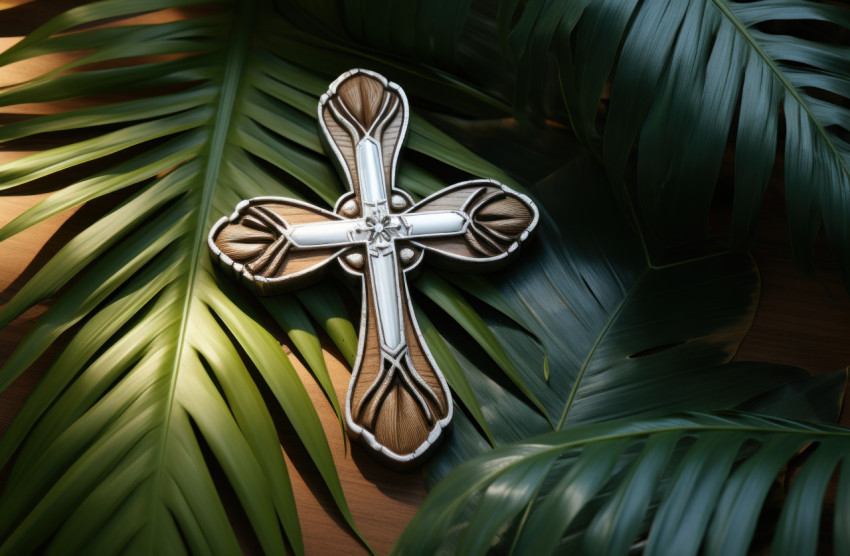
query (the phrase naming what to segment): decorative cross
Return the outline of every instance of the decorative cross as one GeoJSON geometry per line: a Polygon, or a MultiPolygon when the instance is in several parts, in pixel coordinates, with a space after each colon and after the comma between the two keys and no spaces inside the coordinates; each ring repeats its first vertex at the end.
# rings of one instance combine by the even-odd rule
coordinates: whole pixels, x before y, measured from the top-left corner
{"type": "Polygon", "coordinates": [[[221,218],[210,231],[209,247],[221,264],[263,295],[278,293],[317,279],[335,260],[348,274],[361,278],[363,294],[358,353],[346,400],[345,415],[348,432],[396,465],[415,462],[433,446],[452,417],[451,394],[422,337],[413,313],[405,276],[424,260],[448,269],[479,270],[497,267],[511,257],[537,224],[537,207],[526,197],[493,180],[474,180],[453,185],[415,204],[409,194],[395,187],[395,172],[409,117],[407,100],[402,88],[373,72],[356,68],[340,76],[319,100],[318,117],[326,150],[332,154],[351,190],[338,200],[333,212],[296,200],[265,196],[240,202],[231,216],[221,218]]]}

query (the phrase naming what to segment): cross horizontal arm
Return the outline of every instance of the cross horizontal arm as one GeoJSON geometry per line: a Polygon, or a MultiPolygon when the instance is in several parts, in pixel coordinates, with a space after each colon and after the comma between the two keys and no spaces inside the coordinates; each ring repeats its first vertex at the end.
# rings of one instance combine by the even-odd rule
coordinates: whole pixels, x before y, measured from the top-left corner
{"type": "Polygon", "coordinates": [[[312,223],[293,226],[288,232],[289,239],[294,247],[306,248],[317,247],[343,246],[364,240],[355,238],[355,233],[365,225],[365,219],[354,219],[342,221],[312,223]]]}
{"type": "Polygon", "coordinates": [[[406,211],[403,215],[410,222],[421,215],[425,217],[421,230],[434,233],[424,233],[412,239],[416,246],[432,253],[431,262],[447,268],[470,271],[474,268],[492,268],[504,263],[527,238],[537,223],[537,209],[528,197],[492,180],[473,180],[448,187],[424,199],[406,211]],[[464,219],[463,229],[454,233],[439,233],[439,230],[448,228],[452,220],[445,216],[450,213],[457,213],[456,222],[464,219]]]}
{"type": "Polygon", "coordinates": [[[385,215],[382,219],[374,217],[353,219],[344,221],[313,223],[294,226],[287,232],[293,248],[308,248],[342,246],[372,241],[377,233],[386,230],[389,237],[406,238],[434,237],[464,233],[469,218],[459,211],[434,211],[407,215],[385,215]]]}
{"type": "Polygon", "coordinates": [[[399,218],[405,223],[406,236],[411,238],[426,237],[434,237],[438,236],[459,234],[464,232],[469,221],[467,215],[458,211],[434,211],[410,214],[405,214],[399,218]]]}

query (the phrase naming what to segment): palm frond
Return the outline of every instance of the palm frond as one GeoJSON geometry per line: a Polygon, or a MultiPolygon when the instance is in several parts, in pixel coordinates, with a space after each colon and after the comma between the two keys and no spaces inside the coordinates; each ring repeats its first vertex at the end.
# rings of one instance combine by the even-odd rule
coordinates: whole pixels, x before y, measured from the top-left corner
{"type": "MultiPolygon", "coordinates": [[[[730,133],[735,139],[735,189],[730,241],[738,250],[752,246],[763,194],[775,164],[778,139],[784,135],[785,188],[792,245],[798,266],[812,273],[812,246],[821,224],[846,278],[848,273],[847,193],[850,189],[850,144],[846,141],[850,123],[846,106],[850,93],[850,70],[847,47],[830,43],[850,26],[850,9],[802,0],[762,0],[750,3],[719,0],[676,2],[665,0],[601,0],[589,3],[577,23],[564,19],[562,27],[522,25],[535,2],[523,11],[514,31],[517,42],[533,44],[547,40],[563,46],[554,47],[567,109],[576,134],[591,144],[598,133],[595,123],[604,85],[611,75],[610,103],[606,110],[602,143],[606,168],[613,183],[621,183],[633,148],[637,147],[637,183],[634,195],[650,230],[666,245],[704,236],[708,232],[709,212],[730,133]]],[[[544,56],[524,56],[523,63],[545,76],[547,68],[544,56]]]]}
{"type": "MultiPolygon", "coordinates": [[[[743,413],[722,413],[690,413],[668,417],[582,425],[505,446],[464,463],[431,491],[420,511],[393,549],[393,554],[431,554],[439,552],[485,554],[492,550],[542,554],[558,552],[625,553],[639,540],[646,554],[745,554],[752,545],[757,519],[770,502],[769,494],[782,470],[807,445],[810,456],[801,464],[782,505],[773,550],[785,554],[815,554],[826,486],[833,473],[840,468],[839,489],[845,493],[850,483],[848,429],[743,413]]],[[[850,517],[845,500],[835,507],[833,533],[836,552],[850,548],[846,520],[850,517]]]]}
{"type": "MultiPolygon", "coordinates": [[[[1,391],[70,330],[66,345],[0,442],[0,464],[11,468],[0,502],[0,554],[43,551],[112,553],[133,548],[161,552],[235,552],[238,547],[208,466],[211,457],[230,483],[264,552],[303,551],[295,503],[274,425],[259,391],[267,388],[286,414],[349,526],[356,533],[316,411],[281,346],[259,323],[268,315],[287,333],[340,417],[318,339],[317,323],[351,364],[358,349],[344,291],[329,283],[279,299],[253,299],[216,275],[205,253],[208,226],[244,198],[274,194],[332,205],[343,190],[316,137],[315,101],[339,72],[362,65],[383,72],[431,108],[468,117],[505,117],[512,101],[523,120],[567,116],[584,146],[598,147],[597,112],[604,85],[613,72],[613,95],[602,138],[604,171],[559,131],[547,147],[527,135],[515,140],[510,156],[477,156],[463,146],[464,126],[451,133],[414,113],[399,185],[420,198],[445,186],[442,178],[470,174],[530,188],[547,209],[538,243],[519,266],[489,282],[429,273],[415,284],[418,319],[430,347],[468,413],[458,412],[454,435],[432,469],[433,478],[494,445],[521,441],[552,430],[545,458],[536,458],[537,441],[498,449],[462,467],[479,473],[459,491],[484,504],[475,514],[447,513],[439,527],[460,526],[459,548],[481,552],[493,537],[506,548],[526,542],[549,498],[531,505],[554,480],[552,469],[568,469],[562,492],[586,492],[592,520],[562,542],[626,549],[641,531],[642,509],[658,507],[656,538],[674,539],[683,485],[667,503],[656,490],[679,482],[664,454],[681,455],[706,489],[724,479],[693,463],[690,446],[716,456],[733,479],[746,449],[790,433],[834,446],[845,432],[754,416],[695,415],[662,420],[666,412],[740,407],[757,412],[779,407],[798,418],[825,419],[835,412],[839,377],[819,382],[798,368],[728,363],[750,323],[758,296],[758,273],[750,257],[721,250],[659,264],[650,250],[657,237],[702,233],[728,131],[738,114],[735,246],[748,242],[781,129],[780,105],[786,119],[786,168],[793,236],[801,264],[821,214],[836,249],[846,251],[847,144],[838,135],[850,128],[843,107],[848,73],[842,48],[760,31],[766,21],[809,18],[847,26],[846,11],[795,0],[762,0],[757,2],[634,0],[500,2],[489,14],[472,2],[357,3],[344,5],[247,0],[186,9],[196,0],[100,1],[58,16],[0,55],[0,66],[52,53],[83,52],[60,68],[0,92],[0,105],[87,99],[95,106],[21,121],[0,128],[0,142],[10,143],[45,133],[80,130],[86,137],[0,166],[0,189],[11,190],[71,171],[84,174],[0,228],[1,240],[70,208],[110,194],[121,199],[111,211],[66,244],[0,311],[0,327],[44,299],[56,296],[51,307],[0,370],[1,391]],[[636,142],[638,220],[619,186],[636,142]],[[421,21],[442,24],[410,36],[388,22],[421,21]],[[165,9],[159,23],[126,23],[136,14],[165,9]],[[623,417],[644,419],[640,425],[590,424],[623,417]],[[559,80],[553,87],[548,52],[558,60],[559,80]],[[507,171],[516,150],[532,160],[507,171]],[[594,470],[586,463],[597,456],[611,463],[594,470]],[[604,530],[603,521],[619,517],[616,532],[604,530]],[[839,95],[824,101],[811,87],[839,95]]],[[[829,448],[803,477],[817,487],[845,455],[829,448]]],[[[812,540],[794,526],[793,515],[779,524],[793,547],[809,548],[812,540]]],[[[817,499],[791,491],[786,507],[810,509],[817,499]]],[[[421,534],[421,516],[402,542],[421,534]]],[[[848,499],[848,480],[838,490],[848,499]]]]}
{"type": "MultiPolygon", "coordinates": [[[[531,188],[542,208],[539,243],[531,246],[522,265],[490,278],[493,283],[460,279],[479,314],[518,371],[522,381],[542,403],[553,421],[547,422],[512,384],[499,381],[493,361],[481,355],[463,334],[446,330],[445,342],[466,373],[466,379],[487,424],[486,433],[476,415],[474,426],[458,414],[454,433],[429,465],[428,480],[432,485],[455,466],[478,453],[491,449],[488,438],[499,445],[591,422],[660,416],[673,411],[731,409],[787,385],[787,398],[800,397],[807,373],[803,369],[748,362],[730,363],[754,316],[759,294],[757,270],[749,257],[727,252],[710,253],[661,266],[652,264],[639,229],[630,224],[631,215],[622,213],[602,168],[588,156],[579,154],[531,188]],[[549,379],[540,370],[548,363],[549,379]]],[[[456,123],[451,127],[453,136],[472,142],[484,156],[498,158],[501,146],[531,144],[521,129],[496,125],[471,127],[456,123]]],[[[833,402],[821,416],[811,410],[795,414],[802,419],[834,419],[836,406],[833,402]]],[[[844,387],[840,381],[833,385],[836,390],[844,387]]],[[[832,391],[825,398],[838,400],[832,391]]]]}
{"type": "MultiPolygon", "coordinates": [[[[54,192],[0,229],[1,240],[70,208],[116,192],[124,201],[72,239],[0,310],[0,325],[5,325],[38,302],[57,295],[53,305],[0,369],[0,389],[6,388],[68,330],[77,329],[0,442],[0,464],[12,466],[0,509],[0,552],[117,550],[135,546],[157,551],[231,552],[236,543],[204,460],[210,453],[232,486],[265,552],[280,553],[286,543],[297,553],[304,552],[295,504],[274,425],[250,373],[256,369],[292,424],[351,530],[357,535],[321,425],[305,389],[277,341],[259,325],[250,300],[241,292],[224,295],[207,256],[206,237],[211,223],[246,197],[275,194],[332,204],[343,190],[318,141],[314,107],[336,70],[294,64],[282,30],[290,25],[270,1],[225,2],[180,13],[172,11],[198,2],[174,0],[143,3],[104,0],[61,14],[0,55],[0,66],[50,53],[85,52],[56,69],[0,92],[0,106],[81,99],[94,106],[19,121],[0,129],[0,141],[9,143],[45,133],[83,130],[86,138],[0,165],[0,188],[10,190],[78,168],[84,177],[54,192]],[[156,23],[124,23],[134,15],[164,9],[156,23]],[[104,92],[125,94],[117,102],[97,96],[104,92]],[[92,161],[100,163],[100,170],[86,170],[92,161]]],[[[340,417],[340,405],[329,378],[313,322],[318,322],[351,363],[358,343],[341,293],[326,285],[291,297],[260,301],[291,338],[340,417]]],[[[434,126],[413,115],[409,148],[452,168],[513,182],[507,175],[454,142],[434,126]]],[[[444,183],[415,163],[404,163],[399,180],[406,189],[420,196],[436,191],[444,183]]]]}

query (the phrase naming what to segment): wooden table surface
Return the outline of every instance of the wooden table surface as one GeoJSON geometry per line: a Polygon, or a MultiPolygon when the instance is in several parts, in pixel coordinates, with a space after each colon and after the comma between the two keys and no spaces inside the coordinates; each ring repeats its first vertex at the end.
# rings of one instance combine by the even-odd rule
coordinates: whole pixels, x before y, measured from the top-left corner
{"type": "MultiPolygon", "coordinates": [[[[755,321],[736,358],[797,365],[816,373],[840,369],[850,362],[850,299],[843,289],[835,267],[822,243],[817,250],[818,280],[807,278],[794,266],[788,244],[781,188],[775,187],[768,192],[755,255],[761,269],[763,292],[755,321]]],[[[329,403],[297,357],[290,356],[304,380],[322,419],[349,505],[361,531],[378,553],[385,554],[413,515],[426,494],[419,473],[394,472],[374,462],[359,446],[346,446],[329,403]]],[[[365,550],[349,533],[334,509],[332,500],[318,476],[305,462],[306,454],[287,447],[298,442],[286,442],[286,436],[294,436],[281,414],[272,415],[282,430],[293,485],[308,554],[365,554],[365,550]]],[[[49,257],[80,230],[87,226],[104,207],[115,201],[108,198],[56,216],[0,244],[0,305],[5,304],[49,257]]],[[[61,1],[0,0],[0,52],[16,42],[23,34],[75,2],[61,1]]],[[[18,409],[62,345],[62,340],[0,396],[0,436],[4,433],[18,409]]],[[[26,312],[0,333],[0,366],[49,304],[50,299],[26,312]]],[[[47,183],[25,195],[12,194],[0,196],[0,227],[48,194],[44,191],[62,184],[47,183]]],[[[0,87],[37,75],[59,61],[48,57],[0,68],[0,87]]],[[[338,395],[343,400],[350,374],[338,353],[326,346],[326,360],[338,395]]],[[[43,106],[26,105],[0,109],[0,126],[25,115],[67,109],[69,104],[43,106]]],[[[48,138],[0,149],[0,163],[53,146],[48,138]]],[[[250,535],[242,535],[246,553],[260,553],[250,535]]],[[[841,423],[850,425],[850,413],[846,403],[841,423]]],[[[282,337],[283,350],[292,349],[282,337]]],[[[234,513],[236,522],[245,519],[234,513]]]]}

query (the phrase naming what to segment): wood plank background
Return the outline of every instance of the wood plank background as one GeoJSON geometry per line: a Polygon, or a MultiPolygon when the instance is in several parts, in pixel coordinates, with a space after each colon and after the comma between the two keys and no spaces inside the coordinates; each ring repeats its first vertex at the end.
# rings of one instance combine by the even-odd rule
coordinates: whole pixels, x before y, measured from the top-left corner
{"type": "MultiPolygon", "coordinates": [[[[850,299],[841,286],[840,278],[823,242],[818,244],[817,263],[821,272],[816,281],[805,276],[793,265],[787,235],[781,188],[777,182],[768,192],[755,255],[761,269],[763,292],[755,322],[735,359],[754,360],[802,366],[815,373],[841,369],[850,362],[850,299]]],[[[361,532],[379,553],[387,552],[426,495],[418,472],[395,472],[376,463],[358,446],[346,446],[331,407],[298,358],[290,355],[318,409],[327,434],[347,499],[361,532]]],[[[0,306],[5,303],[66,241],[94,220],[96,215],[115,200],[108,198],[55,216],[29,230],[0,243],[0,306]]],[[[317,474],[305,461],[306,455],[291,447],[286,452],[295,493],[308,554],[365,554],[365,549],[352,537],[334,510],[333,502],[317,474]]],[[[16,42],[20,37],[55,14],[78,2],[66,0],[0,0],[0,52],[16,42]]],[[[62,340],[0,396],[0,436],[4,433],[17,410],[62,346],[62,340]]],[[[5,194],[0,197],[0,226],[7,222],[63,184],[43,179],[38,188],[25,188],[26,195],[5,194]]],[[[50,304],[50,299],[23,314],[0,333],[0,365],[50,304]]],[[[0,88],[39,74],[61,61],[51,57],[46,57],[0,68],[0,88]]],[[[326,359],[339,399],[344,399],[350,375],[340,355],[326,343],[326,359]]],[[[52,105],[26,105],[0,109],[0,125],[34,114],[71,108],[72,102],[52,105]]],[[[0,147],[0,163],[54,146],[52,138],[42,138],[9,148],[0,147]]],[[[286,446],[298,445],[282,414],[273,416],[286,446]]],[[[250,532],[242,535],[245,553],[261,553],[250,532]]],[[[244,517],[234,510],[232,518],[245,530],[244,517]]],[[[845,404],[841,423],[850,425],[850,412],[845,404]]],[[[283,349],[291,354],[291,348],[280,334],[283,349]]]]}

